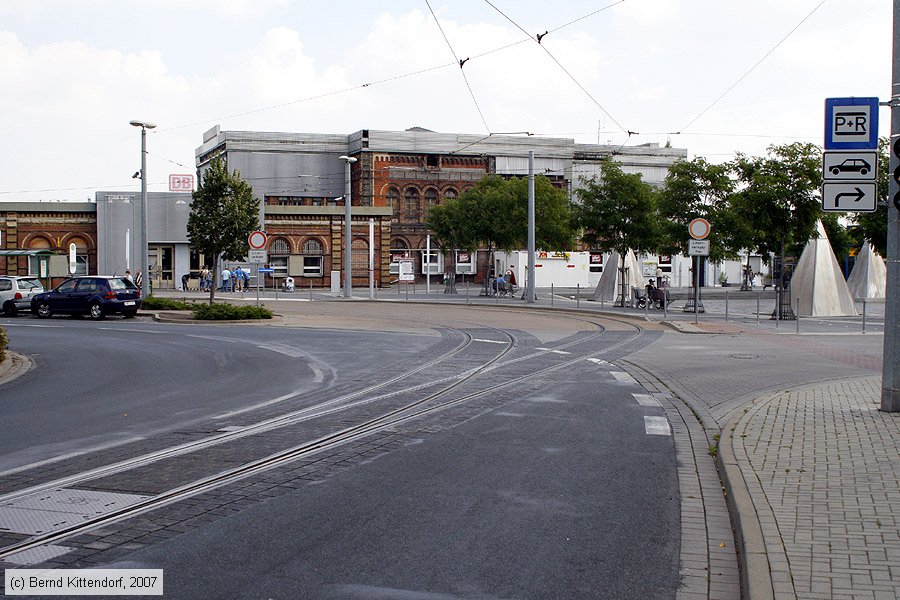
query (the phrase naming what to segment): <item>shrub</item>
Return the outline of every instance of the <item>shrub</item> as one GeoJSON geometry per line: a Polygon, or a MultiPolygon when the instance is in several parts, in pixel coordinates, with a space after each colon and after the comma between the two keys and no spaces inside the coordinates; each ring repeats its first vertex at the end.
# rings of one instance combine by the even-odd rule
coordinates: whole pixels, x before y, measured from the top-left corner
{"type": "Polygon", "coordinates": [[[142,301],[142,308],[149,310],[193,310],[198,304],[191,302],[191,303],[165,298],[154,297],[152,294],[142,301]]]}
{"type": "Polygon", "coordinates": [[[215,304],[198,304],[193,307],[194,318],[200,320],[240,320],[271,319],[273,315],[271,311],[262,306],[248,305],[239,306],[225,303],[217,303],[215,304]]]}
{"type": "Polygon", "coordinates": [[[9,339],[7,334],[5,330],[0,326],[0,362],[5,361],[6,353],[6,349],[8,345],[9,339]]]}

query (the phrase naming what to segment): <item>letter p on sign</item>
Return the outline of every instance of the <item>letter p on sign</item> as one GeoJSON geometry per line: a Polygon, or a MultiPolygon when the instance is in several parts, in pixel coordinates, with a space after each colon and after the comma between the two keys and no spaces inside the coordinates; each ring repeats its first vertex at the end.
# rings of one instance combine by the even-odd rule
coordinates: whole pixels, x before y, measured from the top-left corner
{"type": "Polygon", "coordinates": [[[192,174],[169,174],[169,192],[192,192],[194,180],[192,174]]]}

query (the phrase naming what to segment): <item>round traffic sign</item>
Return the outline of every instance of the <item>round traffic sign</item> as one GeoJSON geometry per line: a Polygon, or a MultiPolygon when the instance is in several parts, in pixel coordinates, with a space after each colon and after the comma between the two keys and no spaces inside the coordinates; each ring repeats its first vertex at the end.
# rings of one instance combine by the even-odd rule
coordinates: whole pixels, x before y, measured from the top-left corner
{"type": "Polygon", "coordinates": [[[689,233],[693,239],[701,240],[706,238],[709,234],[711,230],[711,225],[705,218],[694,218],[689,225],[689,233]]]}
{"type": "Polygon", "coordinates": [[[248,237],[248,242],[250,247],[257,250],[266,248],[267,236],[265,232],[261,231],[255,231],[250,233],[248,237]]]}

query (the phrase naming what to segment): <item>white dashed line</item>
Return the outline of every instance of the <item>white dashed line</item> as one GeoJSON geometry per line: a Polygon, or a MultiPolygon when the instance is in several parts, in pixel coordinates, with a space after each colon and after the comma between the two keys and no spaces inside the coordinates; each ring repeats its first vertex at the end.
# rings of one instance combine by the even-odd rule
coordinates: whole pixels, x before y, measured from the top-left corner
{"type": "Polygon", "coordinates": [[[495,340],[483,339],[473,339],[473,341],[478,342],[488,343],[501,344],[508,344],[508,342],[495,340]]]}
{"type": "Polygon", "coordinates": [[[660,435],[671,436],[671,429],[667,420],[665,417],[651,416],[644,416],[645,428],[646,435],[660,435]]]}
{"type": "Polygon", "coordinates": [[[607,365],[610,364],[606,361],[601,359],[593,358],[587,358],[586,360],[595,364],[600,365],[607,365]]]}
{"type": "Polygon", "coordinates": [[[611,375],[617,380],[621,382],[624,382],[637,384],[637,381],[626,372],[618,371],[610,371],[611,375]]]}
{"type": "Polygon", "coordinates": [[[652,396],[648,394],[632,394],[636,400],[641,406],[650,407],[661,407],[661,403],[652,396]]]}
{"type": "Polygon", "coordinates": [[[537,350],[545,351],[556,354],[567,355],[572,354],[569,352],[542,347],[536,347],[537,350]]]}

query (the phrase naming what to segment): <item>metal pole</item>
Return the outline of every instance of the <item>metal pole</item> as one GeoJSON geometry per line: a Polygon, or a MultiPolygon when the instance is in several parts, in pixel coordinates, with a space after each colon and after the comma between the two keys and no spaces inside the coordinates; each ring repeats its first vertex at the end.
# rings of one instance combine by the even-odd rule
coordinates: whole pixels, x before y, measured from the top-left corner
{"type": "Polygon", "coordinates": [[[800,301],[799,297],[796,301],[795,317],[796,325],[796,333],[799,334],[800,332],[800,301]]]}
{"type": "Polygon", "coordinates": [[[147,298],[149,294],[148,251],[148,236],[147,183],[146,150],[146,127],[141,124],[141,230],[140,267],[142,276],[141,287],[141,294],[142,298],[147,298]]]}
{"type": "Polygon", "coordinates": [[[526,298],[526,302],[530,304],[535,303],[535,198],[534,175],[534,152],[529,150],[528,159],[528,265],[526,298]]]}
{"type": "Polygon", "coordinates": [[[700,257],[696,256],[694,259],[694,310],[695,316],[694,323],[698,324],[699,304],[699,283],[700,279],[699,275],[700,261],[700,257]]]}
{"type": "Polygon", "coordinates": [[[374,300],[374,219],[370,218],[369,221],[369,255],[368,259],[369,261],[368,265],[369,271],[369,300],[374,300]]]}
{"type": "Polygon", "coordinates": [[[729,301],[728,292],[726,289],[725,294],[725,321],[727,322],[729,318],[729,301]]]}
{"type": "Polygon", "coordinates": [[[756,320],[757,325],[759,325],[760,321],[760,311],[761,293],[759,290],[757,293],[756,320]]]}
{"type": "Polygon", "coordinates": [[[580,283],[577,283],[576,290],[576,307],[580,309],[580,283]]]}
{"type": "Polygon", "coordinates": [[[426,234],[426,257],[425,261],[426,275],[426,294],[430,294],[430,282],[431,260],[431,245],[430,234],[426,234]]]}
{"type": "MultiPolygon", "coordinates": [[[[900,412],[900,354],[897,350],[897,340],[900,335],[900,319],[897,314],[898,308],[897,300],[900,293],[900,226],[900,187],[895,177],[889,177],[889,198],[893,201],[888,203],[888,228],[887,233],[888,245],[886,258],[887,274],[885,309],[881,410],[887,412],[900,412]]],[[[893,174],[900,166],[900,156],[896,146],[900,144],[900,0],[893,0],[893,61],[891,97],[891,142],[890,170],[893,174]]]]}
{"type": "Polygon", "coordinates": [[[260,306],[259,283],[260,275],[259,269],[260,267],[260,263],[256,263],[256,267],[257,271],[256,275],[257,279],[256,294],[256,305],[258,309],[260,306]]]}
{"type": "Polygon", "coordinates": [[[344,155],[339,158],[346,162],[345,169],[345,191],[344,200],[345,204],[344,227],[344,282],[343,297],[348,300],[352,295],[352,273],[351,256],[352,252],[351,219],[352,192],[351,185],[351,165],[358,159],[344,155]]]}
{"type": "Polygon", "coordinates": [[[862,312],[862,334],[866,334],[866,301],[867,300],[863,299],[862,304],[863,309],[862,312]]]}
{"type": "Polygon", "coordinates": [[[551,293],[550,297],[551,303],[550,301],[551,307],[553,307],[554,301],[554,285],[551,281],[551,293]]]}

